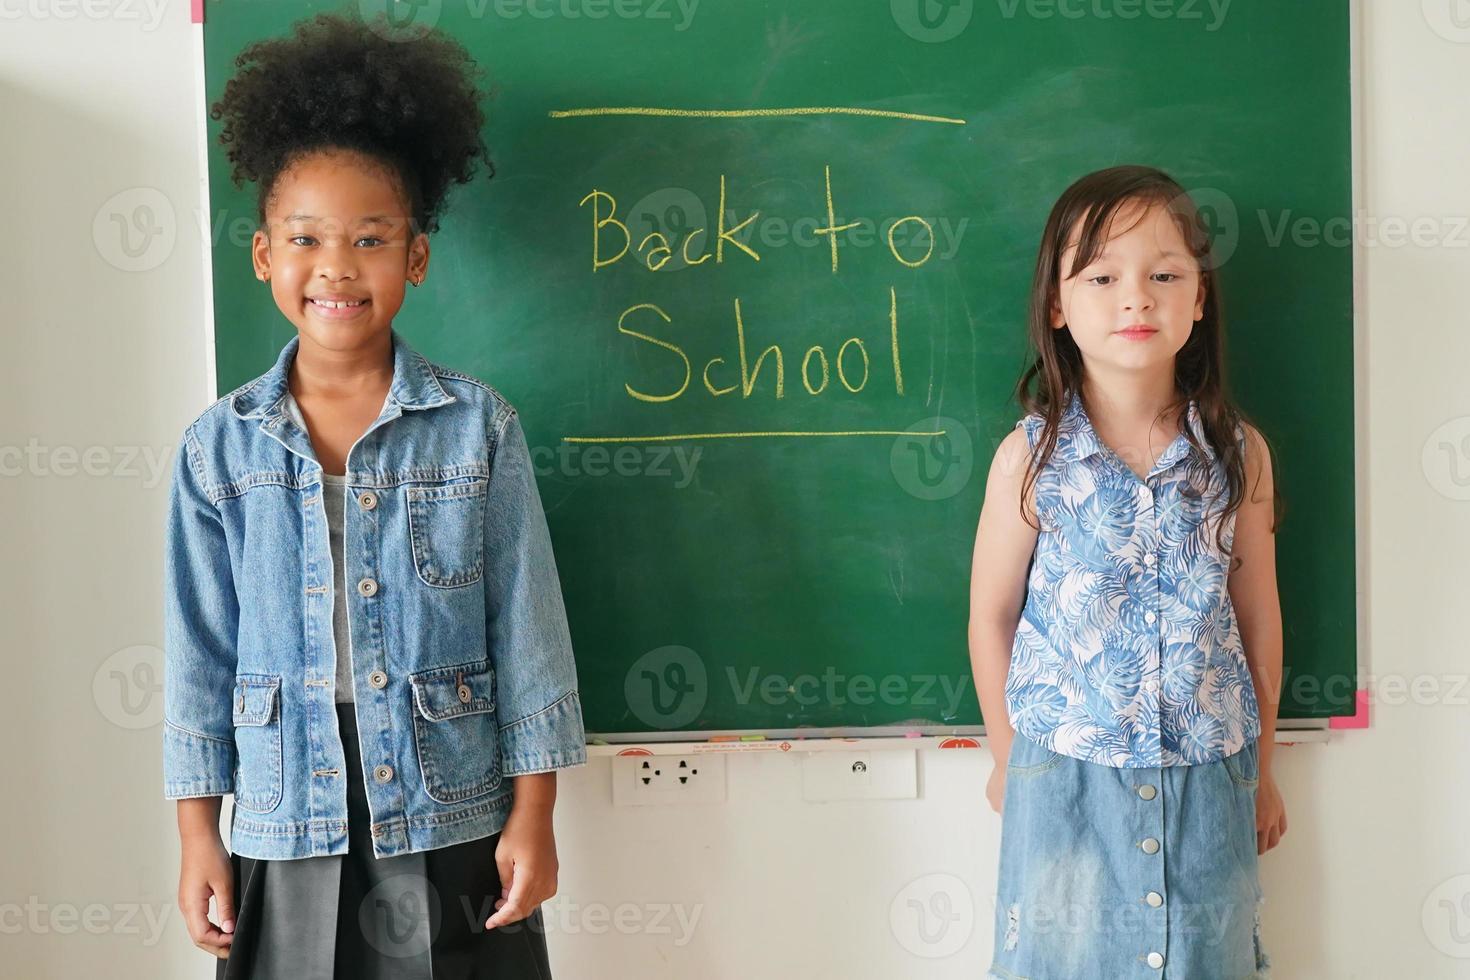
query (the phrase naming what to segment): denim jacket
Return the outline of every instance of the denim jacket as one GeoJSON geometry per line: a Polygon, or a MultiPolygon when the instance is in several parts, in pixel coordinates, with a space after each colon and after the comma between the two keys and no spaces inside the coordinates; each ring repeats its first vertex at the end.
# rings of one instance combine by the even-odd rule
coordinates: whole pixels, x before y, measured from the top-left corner
{"type": "MultiPolygon", "coordinates": [[[[348,452],[343,542],[356,717],[375,857],[422,851],[490,835],[501,829],[512,805],[512,777],[585,763],[585,736],[567,623],[547,528],[518,414],[496,391],[474,378],[428,362],[393,331],[393,379],[381,413],[348,452]]],[[[230,849],[251,858],[279,860],[348,851],[347,784],[334,698],[333,573],[319,464],[307,434],[283,409],[289,369],[300,340],[292,337],[267,373],[216,401],[186,428],[173,469],[166,532],[164,790],[167,799],[234,794],[230,849]]]]}

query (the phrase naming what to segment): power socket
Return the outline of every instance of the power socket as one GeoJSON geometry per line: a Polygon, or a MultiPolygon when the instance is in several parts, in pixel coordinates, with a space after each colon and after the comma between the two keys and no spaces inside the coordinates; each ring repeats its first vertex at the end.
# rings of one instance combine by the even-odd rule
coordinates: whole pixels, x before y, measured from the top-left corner
{"type": "Polygon", "coordinates": [[[726,769],[723,755],[710,753],[692,756],[650,755],[616,756],[612,760],[614,799],[615,805],[650,805],[692,803],[722,803],[726,801],[726,769]]]}

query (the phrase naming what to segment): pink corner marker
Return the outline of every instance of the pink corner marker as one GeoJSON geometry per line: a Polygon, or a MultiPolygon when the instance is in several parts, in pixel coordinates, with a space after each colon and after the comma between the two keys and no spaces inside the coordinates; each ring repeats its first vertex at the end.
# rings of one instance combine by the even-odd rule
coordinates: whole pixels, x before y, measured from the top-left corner
{"type": "Polygon", "coordinates": [[[1335,716],[1330,718],[1328,726],[1332,729],[1356,729],[1369,727],[1369,709],[1368,690],[1361,689],[1356,692],[1356,711],[1354,715],[1348,716],[1335,716]]]}

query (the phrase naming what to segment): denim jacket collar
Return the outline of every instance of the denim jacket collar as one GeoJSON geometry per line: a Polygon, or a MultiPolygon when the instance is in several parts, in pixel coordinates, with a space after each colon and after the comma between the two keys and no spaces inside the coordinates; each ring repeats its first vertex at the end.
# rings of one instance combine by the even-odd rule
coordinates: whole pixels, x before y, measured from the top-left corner
{"type": "MultiPolygon", "coordinates": [[[[454,402],[457,398],[445,391],[427,360],[409,346],[398,331],[390,329],[394,359],[393,376],[385,406],[385,412],[395,407],[410,410],[433,408],[454,402]]],[[[299,335],[291,338],[283,347],[273,367],[253,382],[237,391],[230,399],[231,411],[241,419],[261,418],[266,427],[279,426],[287,416],[284,409],[284,399],[288,389],[289,369],[299,346],[299,335]]]]}

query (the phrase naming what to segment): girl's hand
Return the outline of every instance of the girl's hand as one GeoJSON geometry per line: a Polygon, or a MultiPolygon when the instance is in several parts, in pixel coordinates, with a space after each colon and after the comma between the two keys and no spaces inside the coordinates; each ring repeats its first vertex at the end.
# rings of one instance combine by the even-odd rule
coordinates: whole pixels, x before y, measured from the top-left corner
{"type": "Polygon", "coordinates": [[[227,959],[234,929],[233,871],[229,855],[217,833],[184,836],[181,840],[181,866],[178,901],[189,934],[195,945],[221,959],[227,959]],[[217,927],[208,917],[209,902],[212,895],[222,925],[217,927]]]}
{"type": "Polygon", "coordinates": [[[1262,772],[1256,795],[1256,824],[1258,844],[1258,855],[1262,855],[1268,850],[1275,847],[1287,830],[1287,819],[1283,799],[1272,775],[1268,772],[1262,772]]]}
{"type": "Polygon", "coordinates": [[[995,813],[1002,813],[1006,781],[1006,768],[1004,764],[997,764],[993,769],[988,780],[986,790],[986,797],[995,813]]]}
{"type": "Polygon", "coordinates": [[[495,901],[496,912],[485,922],[487,930],[518,921],[531,915],[538,906],[556,893],[559,866],[555,846],[550,807],[518,808],[514,806],[502,831],[496,850],[496,861],[502,886],[501,897],[495,901]]]}

